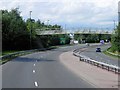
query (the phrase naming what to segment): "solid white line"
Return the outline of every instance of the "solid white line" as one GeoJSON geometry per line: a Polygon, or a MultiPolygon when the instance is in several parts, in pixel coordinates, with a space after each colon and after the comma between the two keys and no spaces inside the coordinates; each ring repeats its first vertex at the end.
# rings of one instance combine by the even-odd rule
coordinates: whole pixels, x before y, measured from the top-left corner
{"type": "Polygon", "coordinates": [[[33,70],[33,73],[35,73],[35,70],[33,70]]]}
{"type": "Polygon", "coordinates": [[[36,87],[38,87],[38,83],[36,82],[34,83],[36,87]]]}

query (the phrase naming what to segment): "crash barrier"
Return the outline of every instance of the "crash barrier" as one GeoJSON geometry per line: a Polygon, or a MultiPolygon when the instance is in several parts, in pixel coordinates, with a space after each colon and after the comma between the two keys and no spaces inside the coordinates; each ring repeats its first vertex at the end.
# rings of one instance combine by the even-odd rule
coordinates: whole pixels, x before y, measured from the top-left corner
{"type": "Polygon", "coordinates": [[[107,53],[108,53],[115,56],[119,56],[120,58],[120,55],[119,54],[115,54],[111,52],[107,51],[107,53]]]}
{"type": "Polygon", "coordinates": [[[41,48],[43,49],[38,49],[28,50],[16,52],[11,54],[5,55],[0,57],[0,60],[5,61],[3,60],[9,59],[16,58],[14,57],[21,56],[27,54],[33,53],[34,52],[47,50],[51,49],[53,48],[41,48]]]}
{"type": "Polygon", "coordinates": [[[105,70],[110,71],[117,73],[115,74],[120,74],[120,67],[110,64],[109,64],[102,62],[97,61],[90,58],[86,56],[82,55],[80,55],[80,50],[74,50],[73,53],[73,55],[77,56],[78,58],[79,56],[79,60],[82,61],[86,62],[92,65],[99,67],[103,69],[107,69],[105,70]]]}

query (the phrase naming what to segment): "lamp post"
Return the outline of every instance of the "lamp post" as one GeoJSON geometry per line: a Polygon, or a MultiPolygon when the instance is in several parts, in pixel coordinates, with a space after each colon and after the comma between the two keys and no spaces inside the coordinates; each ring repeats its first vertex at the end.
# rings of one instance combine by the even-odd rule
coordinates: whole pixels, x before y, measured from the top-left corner
{"type": "Polygon", "coordinates": [[[49,20],[47,20],[47,29],[49,29],[49,20]]]}
{"type": "Polygon", "coordinates": [[[65,31],[66,29],[66,23],[65,25],[65,31]]]}
{"type": "Polygon", "coordinates": [[[30,49],[32,49],[32,46],[31,43],[32,45],[31,40],[31,15],[32,11],[30,11],[30,49]]]}
{"type": "Polygon", "coordinates": [[[115,29],[115,20],[113,20],[114,26],[114,31],[115,29]]]}

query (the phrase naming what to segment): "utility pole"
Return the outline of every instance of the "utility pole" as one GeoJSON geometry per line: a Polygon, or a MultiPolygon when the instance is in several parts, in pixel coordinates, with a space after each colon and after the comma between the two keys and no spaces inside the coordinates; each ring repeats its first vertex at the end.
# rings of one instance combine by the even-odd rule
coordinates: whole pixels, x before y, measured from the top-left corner
{"type": "Polygon", "coordinates": [[[115,29],[115,20],[113,20],[114,26],[114,31],[115,29]]]}
{"type": "Polygon", "coordinates": [[[49,20],[47,20],[47,29],[49,29],[49,20]]]}
{"type": "Polygon", "coordinates": [[[120,23],[120,0],[118,3],[118,26],[120,23]]]}
{"type": "Polygon", "coordinates": [[[31,37],[31,30],[32,32],[31,28],[32,30],[31,23],[31,15],[32,11],[30,11],[30,49],[32,49],[31,37]]]}
{"type": "Polygon", "coordinates": [[[66,29],[66,23],[65,25],[65,31],[66,29]]]}

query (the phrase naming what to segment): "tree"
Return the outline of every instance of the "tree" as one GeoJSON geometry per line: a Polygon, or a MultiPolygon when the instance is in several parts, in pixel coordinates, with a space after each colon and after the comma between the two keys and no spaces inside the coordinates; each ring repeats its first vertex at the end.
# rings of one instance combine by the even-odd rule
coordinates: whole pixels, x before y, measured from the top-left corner
{"type": "Polygon", "coordinates": [[[26,46],[27,48],[28,46],[27,42],[28,40],[28,34],[26,30],[26,26],[25,22],[20,15],[20,11],[19,13],[18,8],[15,8],[8,12],[7,10],[2,10],[2,35],[3,39],[2,37],[3,50],[20,49],[25,49],[25,47],[26,46]],[[25,46],[24,46],[22,46],[23,44],[24,43],[25,46]],[[23,37],[23,35],[25,36],[27,37],[23,37]]]}
{"type": "Polygon", "coordinates": [[[111,44],[112,44],[111,51],[114,52],[120,52],[120,22],[119,25],[118,24],[116,31],[115,29],[115,34],[112,35],[111,44]]]}

